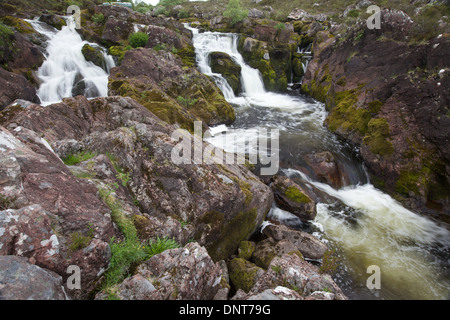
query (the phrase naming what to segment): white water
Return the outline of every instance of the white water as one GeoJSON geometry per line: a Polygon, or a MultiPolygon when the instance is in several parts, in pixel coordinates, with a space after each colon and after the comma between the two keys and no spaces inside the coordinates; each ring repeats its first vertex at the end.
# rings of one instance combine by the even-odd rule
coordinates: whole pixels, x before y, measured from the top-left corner
{"type": "MultiPolygon", "coordinates": [[[[446,299],[450,288],[448,276],[448,252],[450,244],[450,234],[448,230],[427,218],[418,215],[406,209],[388,195],[376,189],[365,179],[360,180],[362,184],[356,184],[337,191],[328,185],[314,181],[299,171],[288,168],[285,173],[298,178],[334,198],[339,206],[332,203],[317,203],[317,218],[311,222],[317,236],[337,244],[344,256],[345,270],[351,274],[354,284],[349,290],[369,291],[365,287],[365,282],[369,275],[366,272],[368,265],[378,265],[381,269],[382,291],[366,294],[364,298],[401,299],[446,299]]],[[[259,72],[248,67],[237,50],[237,35],[207,32],[200,34],[194,29],[190,29],[194,32],[194,45],[196,49],[198,66],[203,73],[212,75],[208,57],[211,52],[218,51],[228,53],[242,68],[242,80],[244,91],[240,97],[225,93],[225,98],[237,108],[238,118],[234,127],[215,130],[216,135],[208,139],[209,142],[230,152],[235,152],[236,141],[254,139],[259,128],[277,128],[284,133],[284,139],[298,140],[296,143],[316,145],[320,149],[332,151],[335,155],[341,153],[342,146],[322,127],[326,115],[323,105],[306,101],[300,97],[265,92],[259,72]],[[234,139],[225,139],[217,133],[224,131],[234,139]]],[[[299,224],[298,219],[288,212],[275,207],[271,211],[270,216],[286,223],[299,224]]],[[[221,80],[216,82],[221,89],[227,91],[226,85],[221,80]]],[[[281,151],[289,153],[295,158],[298,149],[281,151]]],[[[214,74],[214,79],[224,79],[220,75],[214,74]]],[[[362,169],[354,165],[353,171],[362,169]]],[[[363,168],[361,176],[367,173],[363,168]]]]}
{"type": "Polygon", "coordinates": [[[83,41],[74,28],[73,18],[67,18],[67,26],[63,26],[61,32],[47,25],[37,21],[28,20],[36,31],[44,35],[48,38],[46,59],[38,71],[38,76],[42,82],[37,93],[43,106],[59,102],[66,97],[72,97],[74,87],[79,81],[84,81],[84,95],[89,98],[108,96],[108,82],[109,70],[116,65],[111,57],[104,52],[107,72],[91,62],[86,61],[82,53],[82,47],[86,44],[98,47],[98,45],[83,41]]]}

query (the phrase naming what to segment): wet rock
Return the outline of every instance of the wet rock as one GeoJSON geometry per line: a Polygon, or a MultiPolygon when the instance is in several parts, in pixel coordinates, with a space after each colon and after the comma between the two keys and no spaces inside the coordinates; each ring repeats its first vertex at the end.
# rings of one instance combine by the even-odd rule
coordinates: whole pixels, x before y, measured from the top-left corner
{"type": "Polygon", "coordinates": [[[44,14],[39,17],[39,21],[43,22],[59,30],[61,30],[63,26],[67,25],[66,24],[65,20],[60,16],[53,14],[44,14]]]}
{"type": "Polygon", "coordinates": [[[273,182],[271,186],[277,203],[280,208],[286,210],[299,217],[303,221],[315,220],[316,212],[316,207],[315,202],[309,194],[311,193],[300,186],[287,177],[278,175],[273,177],[273,182]]]}
{"type": "Polygon", "coordinates": [[[316,259],[322,258],[327,249],[327,246],[313,236],[305,232],[297,230],[290,229],[289,227],[281,225],[268,225],[263,229],[263,233],[267,236],[270,237],[276,241],[287,240],[295,246],[301,253],[305,258],[316,259]]]}
{"type": "Polygon", "coordinates": [[[8,255],[6,256],[0,256],[0,299],[5,300],[69,300],[62,284],[62,278],[53,272],[41,268],[28,262],[26,258],[8,255]]]}
{"type": "Polygon", "coordinates": [[[93,63],[97,66],[105,70],[106,68],[106,64],[104,56],[101,48],[99,47],[94,47],[88,44],[85,44],[82,49],[82,53],[86,60],[89,61],[93,63]]]}
{"type": "Polygon", "coordinates": [[[297,292],[289,288],[282,286],[278,286],[272,289],[267,289],[259,293],[251,294],[246,294],[243,290],[239,290],[233,297],[232,300],[303,300],[303,297],[297,292]]]}
{"type": "Polygon", "coordinates": [[[241,67],[235,62],[232,59],[228,54],[221,52],[213,52],[210,54],[211,64],[211,68],[212,72],[222,74],[229,84],[233,90],[236,95],[241,91],[241,67]]]}
{"type": "Polygon", "coordinates": [[[334,188],[337,189],[349,184],[349,179],[342,170],[341,166],[337,163],[335,158],[332,153],[328,151],[323,151],[325,152],[321,152],[307,155],[305,160],[313,171],[317,181],[329,184],[334,188]]]}

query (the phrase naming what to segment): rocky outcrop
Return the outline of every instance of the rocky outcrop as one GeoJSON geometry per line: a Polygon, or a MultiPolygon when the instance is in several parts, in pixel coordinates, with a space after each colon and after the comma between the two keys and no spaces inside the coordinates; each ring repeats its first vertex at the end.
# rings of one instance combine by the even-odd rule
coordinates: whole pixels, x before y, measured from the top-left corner
{"type": "Polygon", "coordinates": [[[109,94],[133,97],[162,120],[172,124],[178,123],[181,127],[193,131],[193,121],[204,121],[204,126],[225,123],[231,123],[235,118],[234,110],[214,83],[207,77],[194,68],[183,68],[183,61],[178,57],[170,52],[143,48],[127,52],[120,67],[112,68],[109,84],[109,94]]]}
{"type": "MultiPolygon", "coordinates": [[[[269,188],[262,183],[245,167],[238,165],[175,165],[171,160],[171,150],[179,143],[170,139],[175,128],[164,123],[145,108],[129,98],[118,97],[100,98],[88,101],[83,97],[75,97],[45,108],[33,104],[20,113],[7,109],[2,123],[12,130],[19,127],[14,133],[19,136],[26,133],[37,139],[35,132],[41,132],[45,140],[38,140],[41,145],[46,141],[63,155],[76,154],[80,149],[101,154],[109,154],[117,171],[107,170],[108,164],[105,158],[94,161],[89,165],[82,164],[71,171],[78,176],[87,178],[81,180],[74,177],[69,169],[50,151],[45,151],[56,163],[53,167],[31,166],[35,170],[43,170],[42,180],[46,171],[55,170],[54,179],[42,184],[40,175],[34,173],[24,185],[25,190],[40,189],[26,194],[25,203],[41,204],[45,209],[56,215],[68,210],[68,203],[79,203],[70,215],[64,214],[64,230],[70,233],[77,232],[88,234],[87,225],[91,219],[84,212],[91,212],[95,221],[91,225],[104,233],[99,239],[104,239],[111,235],[106,227],[108,222],[104,213],[102,218],[93,216],[109,210],[97,197],[97,188],[119,184],[125,188],[111,189],[121,203],[123,214],[132,217],[138,231],[143,238],[156,237],[162,231],[154,226],[164,226],[171,235],[179,231],[180,239],[194,239],[207,248],[212,258],[218,261],[233,254],[241,240],[246,240],[260,225],[271,207],[273,196],[269,188]],[[50,202],[59,199],[57,208],[51,207],[50,202]],[[83,211],[85,216],[84,222],[76,220],[83,211]],[[60,192],[71,195],[66,202],[60,192]]],[[[17,187],[18,180],[12,180],[7,196],[20,199],[23,195],[17,187]]]]}
{"type": "Polygon", "coordinates": [[[93,63],[97,66],[105,70],[107,69],[104,55],[103,54],[102,49],[99,47],[94,47],[88,44],[85,44],[82,48],[82,53],[87,62],[88,61],[89,61],[93,63]]]}
{"type": "Polygon", "coordinates": [[[67,300],[68,297],[62,284],[62,278],[58,275],[50,271],[41,268],[28,262],[27,259],[15,256],[8,255],[6,256],[0,256],[0,300],[67,300]]]}
{"type": "Polygon", "coordinates": [[[325,103],[330,112],[325,122],[331,131],[349,140],[361,148],[361,154],[374,177],[373,181],[379,187],[401,199],[407,207],[426,213],[448,213],[448,187],[449,157],[448,142],[449,137],[448,98],[448,92],[450,77],[447,71],[449,62],[442,59],[442,53],[449,48],[450,42],[448,37],[442,35],[420,44],[409,43],[409,39],[413,36],[414,22],[403,13],[395,10],[384,10],[381,15],[383,27],[381,30],[369,30],[363,25],[354,29],[347,36],[338,38],[327,32],[319,32],[314,43],[314,58],[308,68],[302,88],[304,92],[325,103]]]}

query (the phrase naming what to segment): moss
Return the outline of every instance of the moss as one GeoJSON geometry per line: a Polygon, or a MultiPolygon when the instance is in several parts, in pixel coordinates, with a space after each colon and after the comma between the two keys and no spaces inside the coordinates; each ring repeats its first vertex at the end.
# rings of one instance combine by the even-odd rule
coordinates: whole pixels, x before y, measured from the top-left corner
{"type": "Polygon", "coordinates": [[[257,226],[256,224],[256,220],[258,213],[256,208],[253,208],[248,211],[239,212],[231,221],[222,223],[220,234],[215,242],[211,244],[207,247],[209,254],[214,261],[218,261],[226,259],[235,252],[240,242],[247,239],[255,230],[257,226]]]}
{"type": "Polygon", "coordinates": [[[285,196],[290,200],[299,203],[310,203],[311,201],[311,199],[302,193],[299,189],[294,186],[290,186],[292,187],[288,187],[285,192],[285,196]]]}
{"type": "Polygon", "coordinates": [[[229,264],[230,275],[230,279],[236,290],[241,289],[245,291],[245,292],[249,292],[256,283],[259,275],[265,270],[248,261],[240,258],[236,258],[231,260],[229,264]]]}
{"type": "Polygon", "coordinates": [[[110,55],[111,55],[117,58],[119,64],[121,63],[123,59],[126,52],[132,49],[132,47],[130,46],[110,46],[108,50],[110,55]]]}
{"type": "Polygon", "coordinates": [[[246,260],[250,260],[256,247],[255,243],[251,241],[241,241],[240,246],[239,244],[238,254],[239,258],[245,259],[246,260]]]}
{"type": "Polygon", "coordinates": [[[392,143],[388,140],[390,137],[390,133],[389,126],[386,119],[382,118],[376,119],[371,119],[368,124],[368,130],[367,134],[363,139],[363,143],[367,145],[373,153],[385,156],[393,153],[394,149],[392,143]]]}
{"type": "Polygon", "coordinates": [[[79,232],[75,232],[70,235],[69,248],[69,250],[73,252],[83,248],[87,247],[93,238],[93,229],[90,228],[88,233],[86,236],[79,232]]]}
{"type": "Polygon", "coordinates": [[[193,46],[188,45],[178,50],[177,51],[177,55],[181,58],[184,65],[190,67],[194,67],[196,62],[196,58],[195,49],[193,46]]]}
{"type": "Polygon", "coordinates": [[[373,101],[371,101],[368,105],[369,111],[373,114],[378,114],[381,109],[381,108],[383,104],[381,101],[377,100],[373,101]]]}
{"type": "Polygon", "coordinates": [[[419,172],[416,172],[407,170],[403,170],[400,174],[398,179],[397,180],[395,188],[395,191],[405,196],[409,196],[410,192],[417,194],[419,193],[420,176],[419,172]]]}
{"type": "Polygon", "coordinates": [[[237,183],[242,192],[244,193],[245,197],[245,205],[248,207],[253,199],[253,193],[251,192],[251,188],[250,184],[245,181],[238,179],[237,177],[233,176],[232,180],[237,183]]]}
{"type": "Polygon", "coordinates": [[[24,20],[16,17],[9,16],[5,16],[0,18],[0,22],[4,24],[14,28],[19,32],[23,34],[28,34],[35,33],[35,31],[31,25],[31,24],[24,20]]]}

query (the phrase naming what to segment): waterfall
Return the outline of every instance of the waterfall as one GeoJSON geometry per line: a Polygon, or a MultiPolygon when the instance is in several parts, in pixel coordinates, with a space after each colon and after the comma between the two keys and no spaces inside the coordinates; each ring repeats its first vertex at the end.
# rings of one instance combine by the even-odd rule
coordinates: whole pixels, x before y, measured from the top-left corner
{"type": "Polygon", "coordinates": [[[37,93],[41,101],[42,105],[48,105],[53,103],[60,102],[63,98],[81,94],[91,98],[108,95],[108,82],[109,70],[115,66],[112,57],[108,55],[103,51],[106,71],[90,62],[85,59],[82,53],[82,48],[86,43],[94,47],[98,47],[98,45],[82,40],[80,36],[75,29],[75,24],[72,17],[66,19],[67,25],[59,31],[41,22],[33,20],[28,20],[36,31],[44,35],[48,38],[46,52],[46,59],[43,64],[39,69],[37,74],[42,82],[37,93]]]}
{"type": "Polygon", "coordinates": [[[235,34],[221,33],[205,32],[200,34],[197,29],[185,25],[193,34],[193,41],[197,56],[197,64],[201,72],[214,78],[218,86],[222,91],[227,101],[232,101],[236,98],[231,88],[225,79],[219,74],[214,73],[211,71],[209,54],[213,52],[222,52],[228,54],[234,62],[238,64],[241,68],[241,80],[243,88],[243,94],[246,96],[253,96],[266,93],[261,75],[259,71],[248,66],[244,61],[243,57],[238,51],[238,36],[235,34]]]}

